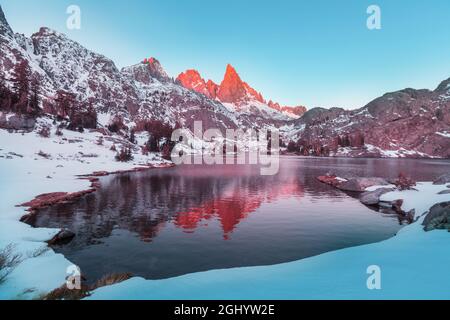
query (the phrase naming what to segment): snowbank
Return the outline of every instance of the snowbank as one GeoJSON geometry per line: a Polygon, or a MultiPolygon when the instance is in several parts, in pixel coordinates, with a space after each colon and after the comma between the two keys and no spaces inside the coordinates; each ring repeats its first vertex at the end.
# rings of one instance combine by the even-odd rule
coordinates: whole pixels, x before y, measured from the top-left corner
{"type": "MultiPolygon", "coordinates": [[[[89,174],[96,171],[108,171],[129,170],[136,167],[149,164],[158,164],[165,161],[154,155],[144,156],[137,150],[134,155],[134,161],[127,163],[118,162],[114,159],[116,152],[109,150],[114,143],[119,151],[121,142],[127,143],[118,137],[104,137],[102,145],[97,144],[102,135],[97,132],[89,132],[81,133],[63,130],[63,136],[55,136],[56,129],[52,126],[50,138],[40,137],[36,132],[24,133],[10,133],[5,130],[0,130],[0,191],[1,195],[0,208],[0,249],[13,243],[15,253],[21,254],[23,261],[10,275],[0,287],[0,299],[7,299],[34,298],[53,289],[62,285],[65,281],[66,269],[71,263],[60,254],[56,254],[51,250],[44,251],[48,244],[44,241],[50,240],[60,229],[33,228],[18,220],[26,213],[25,208],[15,206],[28,201],[40,194],[55,192],[74,192],[89,189],[91,183],[87,180],[77,179],[76,175],[89,174]],[[48,158],[38,155],[41,150],[48,158]]],[[[48,120],[42,119],[40,125],[51,125],[48,120]]]]}

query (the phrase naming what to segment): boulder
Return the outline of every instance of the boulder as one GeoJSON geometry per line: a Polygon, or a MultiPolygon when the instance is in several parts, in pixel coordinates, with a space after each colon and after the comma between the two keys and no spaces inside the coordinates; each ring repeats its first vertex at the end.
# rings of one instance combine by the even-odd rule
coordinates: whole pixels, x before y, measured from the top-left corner
{"type": "Polygon", "coordinates": [[[428,214],[425,218],[423,223],[425,231],[431,231],[437,229],[450,231],[450,202],[444,202],[439,204],[434,205],[430,210],[428,214]]]}
{"type": "Polygon", "coordinates": [[[35,118],[26,115],[18,114],[10,114],[0,113],[0,128],[1,128],[9,130],[22,130],[31,131],[34,129],[36,122],[35,118]]]}
{"type": "Polygon", "coordinates": [[[72,240],[75,236],[75,233],[67,229],[62,229],[59,233],[52,238],[49,242],[50,245],[62,245],[67,244],[72,241],[72,240]]]}
{"type": "Polygon", "coordinates": [[[392,208],[396,213],[400,214],[404,214],[406,213],[402,210],[402,206],[404,201],[403,199],[400,199],[392,201],[392,208]]]}
{"type": "Polygon", "coordinates": [[[334,187],[339,187],[339,185],[345,180],[343,180],[339,178],[334,175],[327,175],[325,176],[321,176],[317,177],[317,180],[323,183],[330,185],[334,187]]]}
{"type": "Polygon", "coordinates": [[[359,197],[360,202],[366,205],[376,205],[379,203],[381,195],[392,191],[396,189],[393,188],[380,188],[374,191],[365,192],[359,197]]]}
{"type": "Polygon", "coordinates": [[[450,183],[450,172],[445,174],[444,174],[438,178],[432,183],[435,185],[443,185],[449,183],[450,183]]]}
{"type": "Polygon", "coordinates": [[[346,191],[357,192],[364,192],[366,188],[378,185],[389,185],[388,181],[386,179],[374,177],[372,178],[354,178],[343,182],[337,186],[340,190],[346,191]]]}
{"type": "Polygon", "coordinates": [[[438,193],[439,195],[450,194],[450,189],[446,190],[444,190],[438,193]]]}

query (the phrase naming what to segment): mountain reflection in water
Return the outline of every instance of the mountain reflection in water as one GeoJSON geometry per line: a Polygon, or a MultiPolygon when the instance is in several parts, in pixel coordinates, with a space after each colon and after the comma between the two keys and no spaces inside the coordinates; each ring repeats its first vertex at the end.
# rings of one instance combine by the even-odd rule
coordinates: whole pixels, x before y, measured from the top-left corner
{"type": "Polygon", "coordinates": [[[401,170],[419,180],[430,180],[449,169],[449,163],[444,161],[416,160],[282,158],[279,173],[274,176],[261,176],[259,167],[245,165],[221,166],[193,165],[108,176],[101,179],[102,187],[96,192],[74,202],[62,204],[40,211],[34,218],[31,225],[38,227],[68,228],[77,234],[69,244],[53,248],[79,266],[90,282],[108,273],[127,272],[150,279],[166,278],[193,272],[222,268],[272,264],[296,260],[337,249],[379,241],[393,236],[401,227],[397,216],[384,214],[365,207],[355,198],[317,181],[316,177],[331,171],[341,175],[396,177],[401,170]]]}

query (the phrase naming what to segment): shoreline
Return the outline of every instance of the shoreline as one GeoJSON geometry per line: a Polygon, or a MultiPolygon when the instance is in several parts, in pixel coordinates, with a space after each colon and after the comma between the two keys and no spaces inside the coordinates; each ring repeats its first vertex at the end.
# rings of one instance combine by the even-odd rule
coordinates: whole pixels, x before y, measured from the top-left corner
{"type": "Polygon", "coordinates": [[[77,179],[89,181],[91,183],[90,188],[74,192],[54,192],[41,194],[36,196],[31,201],[16,205],[18,207],[24,207],[26,212],[20,219],[20,221],[28,224],[29,219],[36,215],[38,210],[46,208],[62,203],[76,200],[95,192],[101,188],[100,177],[135,172],[141,172],[154,169],[160,169],[171,168],[175,166],[174,164],[168,164],[162,163],[159,165],[150,164],[147,166],[141,166],[125,170],[119,170],[110,172],[106,171],[96,171],[90,174],[76,175],[77,179]]]}

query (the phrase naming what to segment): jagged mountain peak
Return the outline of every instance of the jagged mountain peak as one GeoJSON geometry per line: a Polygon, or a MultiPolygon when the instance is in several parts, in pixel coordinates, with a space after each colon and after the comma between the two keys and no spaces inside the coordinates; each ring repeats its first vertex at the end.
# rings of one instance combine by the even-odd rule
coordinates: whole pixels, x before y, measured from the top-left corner
{"type": "Polygon", "coordinates": [[[192,89],[194,89],[198,86],[195,85],[201,82],[205,82],[198,71],[194,69],[189,69],[184,72],[180,73],[177,78],[182,84],[188,86],[192,86],[191,90],[192,89]]]}
{"type": "Polygon", "coordinates": [[[236,77],[240,79],[240,77],[236,70],[231,64],[227,64],[224,78],[231,77],[236,77]]]}
{"type": "Polygon", "coordinates": [[[13,32],[6,18],[2,8],[0,4],[0,35],[7,35],[12,36],[13,34],[13,32]]]}
{"type": "Polygon", "coordinates": [[[440,93],[450,93],[450,78],[449,78],[446,80],[442,81],[439,85],[435,90],[435,92],[440,93]]]}
{"type": "Polygon", "coordinates": [[[177,77],[177,81],[184,87],[190,90],[192,90],[202,94],[211,99],[216,99],[219,86],[211,80],[205,81],[197,70],[193,69],[189,69],[182,73],[177,77]]]}
{"type": "Polygon", "coordinates": [[[274,112],[283,117],[286,116],[293,118],[297,118],[303,114],[307,109],[303,106],[297,106],[293,107],[281,105],[272,101],[266,102],[262,94],[253,88],[246,82],[243,81],[235,68],[231,64],[227,64],[224,76],[220,86],[211,80],[205,81],[197,70],[193,69],[187,70],[179,75],[177,78],[178,83],[190,90],[203,94],[211,99],[216,99],[223,103],[234,105],[237,111],[250,108],[257,113],[257,109],[264,109],[269,112],[269,117],[277,116],[274,112]]]}
{"type": "Polygon", "coordinates": [[[67,41],[73,43],[75,43],[80,46],[82,45],[71,39],[65,34],[57,31],[48,27],[42,26],[44,27],[40,27],[39,31],[31,35],[32,40],[33,39],[38,38],[50,38],[57,39],[60,41],[67,41]]]}
{"type": "Polygon", "coordinates": [[[149,73],[151,77],[158,79],[159,81],[166,82],[170,80],[169,76],[164,69],[158,59],[154,58],[155,57],[150,57],[149,59],[145,58],[142,63],[142,65],[146,68],[149,73]]]}
{"type": "Polygon", "coordinates": [[[238,105],[244,102],[246,95],[246,89],[244,83],[241,79],[239,75],[231,64],[227,64],[226,71],[224,77],[220,85],[218,92],[218,97],[222,102],[229,103],[233,103],[238,105]]]}

